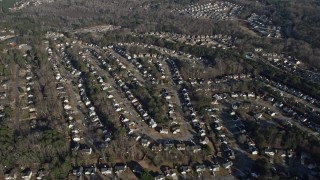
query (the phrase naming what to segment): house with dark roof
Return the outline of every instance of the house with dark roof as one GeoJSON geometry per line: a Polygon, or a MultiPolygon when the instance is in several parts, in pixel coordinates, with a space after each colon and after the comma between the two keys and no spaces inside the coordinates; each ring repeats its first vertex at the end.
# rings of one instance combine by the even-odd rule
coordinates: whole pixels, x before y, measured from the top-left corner
{"type": "Polygon", "coordinates": [[[195,167],[195,171],[199,174],[203,174],[201,173],[205,172],[206,168],[204,164],[197,164],[195,167]]]}
{"type": "Polygon", "coordinates": [[[22,179],[26,180],[30,180],[33,174],[32,171],[28,168],[27,168],[24,170],[23,171],[21,175],[22,179]]]}
{"type": "Polygon", "coordinates": [[[127,168],[126,164],[122,163],[119,163],[115,165],[114,168],[114,172],[117,174],[119,174],[126,170],[127,168]]]}
{"type": "Polygon", "coordinates": [[[193,170],[189,167],[191,166],[183,165],[179,167],[179,170],[182,175],[186,175],[188,173],[192,171],[193,170]]]}
{"type": "Polygon", "coordinates": [[[87,175],[94,175],[96,171],[96,169],[94,165],[88,165],[90,166],[85,166],[84,169],[84,174],[87,175]]]}
{"type": "Polygon", "coordinates": [[[99,165],[101,174],[106,175],[112,175],[113,171],[113,168],[109,166],[106,164],[101,164],[99,165]]]}

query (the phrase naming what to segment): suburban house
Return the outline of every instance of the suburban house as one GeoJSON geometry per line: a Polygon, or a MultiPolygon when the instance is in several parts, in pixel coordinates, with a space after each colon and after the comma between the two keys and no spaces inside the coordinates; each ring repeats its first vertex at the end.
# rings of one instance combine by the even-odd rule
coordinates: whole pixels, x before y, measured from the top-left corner
{"type": "Polygon", "coordinates": [[[29,169],[25,169],[22,173],[21,175],[22,179],[26,180],[30,180],[33,174],[31,170],[29,169]]]}
{"type": "Polygon", "coordinates": [[[14,173],[5,173],[5,178],[4,176],[5,180],[15,180],[17,177],[18,176],[14,173]]]}
{"type": "Polygon", "coordinates": [[[183,175],[185,175],[190,172],[191,172],[191,168],[188,166],[183,165],[185,166],[180,166],[179,170],[180,168],[180,173],[183,175]]]}
{"type": "Polygon", "coordinates": [[[165,176],[161,174],[159,174],[155,176],[154,179],[157,180],[165,180],[165,176]]]}
{"type": "Polygon", "coordinates": [[[151,142],[148,140],[146,139],[142,139],[140,140],[143,147],[148,147],[149,146],[151,142]]]}
{"type": "Polygon", "coordinates": [[[118,165],[117,163],[114,167],[114,172],[117,174],[119,174],[126,170],[127,167],[126,164],[120,163],[118,165]]]}
{"type": "Polygon", "coordinates": [[[222,166],[227,169],[231,167],[233,165],[232,161],[226,161],[225,164],[224,162],[222,166]]]}
{"type": "Polygon", "coordinates": [[[84,174],[87,175],[94,175],[96,171],[96,169],[94,165],[89,165],[91,166],[84,167],[84,174]]]}
{"type": "Polygon", "coordinates": [[[80,144],[79,150],[83,153],[86,154],[90,155],[92,152],[92,148],[85,144],[80,144]]]}
{"type": "Polygon", "coordinates": [[[77,176],[81,176],[83,173],[83,167],[82,166],[78,167],[80,166],[76,167],[74,167],[72,171],[73,175],[77,176]]]}
{"type": "Polygon", "coordinates": [[[167,176],[172,176],[170,177],[175,176],[176,176],[176,174],[175,170],[169,167],[164,167],[162,170],[165,175],[165,176],[169,177],[167,176]]]}
{"type": "Polygon", "coordinates": [[[182,151],[184,151],[186,149],[186,145],[182,143],[178,143],[180,144],[176,144],[176,146],[177,150],[182,151]]]}
{"type": "Polygon", "coordinates": [[[101,174],[106,175],[112,175],[113,172],[113,168],[108,166],[107,164],[101,164],[100,166],[100,170],[101,174]]]}
{"type": "Polygon", "coordinates": [[[204,172],[205,172],[206,168],[204,164],[199,164],[195,166],[195,168],[196,172],[200,174],[204,172]]]}
{"type": "Polygon", "coordinates": [[[217,172],[220,171],[220,165],[216,163],[215,163],[211,165],[210,165],[208,169],[213,172],[217,172]]]}
{"type": "Polygon", "coordinates": [[[265,148],[264,153],[270,156],[274,156],[275,154],[275,153],[272,149],[268,147],[269,148],[265,148]]]}
{"type": "Polygon", "coordinates": [[[160,134],[168,134],[169,133],[169,129],[166,127],[161,127],[160,130],[160,134]]]}

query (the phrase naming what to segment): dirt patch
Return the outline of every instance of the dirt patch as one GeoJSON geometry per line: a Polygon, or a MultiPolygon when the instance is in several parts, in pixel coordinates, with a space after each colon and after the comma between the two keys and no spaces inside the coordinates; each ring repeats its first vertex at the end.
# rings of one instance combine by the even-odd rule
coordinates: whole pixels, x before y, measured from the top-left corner
{"type": "Polygon", "coordinates": [[[255,37],[259,37],[258,34],[257,34],[253,31],[248,28],[244,22],[240,22],[239,25],[241,31],[247,34],[255,37]]]}
{"type": "Polygon", "coordinates": [[[160,168],[152,165],[151,163],[146,160],[143,160],[138,162],[143,168],[150,170],[148,171],[160,172],[160,168]]]}

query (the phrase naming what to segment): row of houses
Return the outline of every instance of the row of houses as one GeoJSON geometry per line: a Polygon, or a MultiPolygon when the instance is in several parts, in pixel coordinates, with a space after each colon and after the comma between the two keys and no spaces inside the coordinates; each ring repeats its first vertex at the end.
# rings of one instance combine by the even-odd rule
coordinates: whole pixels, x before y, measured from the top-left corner
{"type": "Polygon", "coordinates": [[[274,66],[281,69],[285,69],[286,71],[298,76],[317,82],[320,80],[320,76],[316,68],[312,67],[304,68],[306,67],[299,66],[304,63],[302,62],[295,57],[289,54],[284,52],[280,54],[273,52],[266,52],[261,48],[256,48],[255,50],[256,54],[251,54],[255,57],[267,60],[270,63],[274,66]]]}
{"type": "MultiPolygon", "coordinates": [[[[188,117],[191,119],[189,119],[191,123],[193,128],[200,137],[198,140],[200,145],[201,144],[204,145],[208,144],[209,141],[207,137],[206,136],[205,124],[202,122],[200,120],[198,116],[196,111],[193,108],[187,89],[183,88],[179,94],[179,95],[182,100],[183,106],[187,107],[186,108],[186,111],[189,111],[190,116],[188,117]]],[[[183,83],[183,80],[176,65],[174,61],[170,59],[168,59],[167,62],[169,66],[170,70],[173,75],[173,78],[178,85],[183,83]]]]}
{"type": "Polygon", "coordinates": [[[64,111],[67,117],[67,119],[66,121],[71,135],[71,139],[74,141],[80,141],[81,138],[80,131],[76,124],[76,121],[73,114],[73,108],[75,108],[71,106],[70,97],[66,92],[65,86],[63,84],[65,81],[62,77],[60,72],[54,60],[51,60],[51,54],[50,56],[50,61],[52,62],[54,70],[54,74],[56,78],[57,90],[62,102],[64,111]]]}
{"type": "Polygon", "coordinates": [[[108,176],[110,177],[115,175],[119,175],[123,172],[127,170],[127,165],[124,163],[118,163],[113,166],[103,163],[98,163],[100,164],[93,164],[89,165],[77,166],[73,167],[69,175],[73,175],[78,177],[82,177],[87,175],[90,176],[94,176],[98,171],[103,175],[108,176]]]}
{"type": "Polygon", "coordinates": [[[228,48],[233,48],[236,41],[236,38],[232,36],[220,34],[210,35],[192,35],[180,34],[165,32],[148,32],[144,34],[148,36],[153,36],[157,37],[171,40],[179,42],[186,44],[190,44],[193,45],[198,44],[203,45],[208,47],[219,48],[227,49],[228,48]]]}
{"type": "MultiPolygon", "coordinates": [[[[142,120],[146,122],[151,128],[155,128],[158,126],[157,124],[152,117],[149,116],[148,112],[144,109],[142,105],[139,101],[133,94],[127,85],[122,81],[118,75],[114,74],[114,79],[122,90],[126,95],[127,98],[131,103],[139,115],[141,116],[142,120]]],[[[138,84],[136,83],[132,82],[135,84],[138,84]]]]}
{"type": "MultiPolygon", "coordinates": [[[[220,156],[224,157],[229,161],[230,168],[233,164],[231,160],[236,158],[234,150],[231,148],[230,144],[231,144],[228,138],[226,138],[225,130],[227,129],[217,114],[220,110],[221,109],[217,108],[214,111],[213,108],[208,108],[207,107],[206,112],[210,118],[210,131],[212,131],[216,136],[216,142],[215,140],[216,147],[219,147],[217,154],[220,156]]],[[[229,131],[235,136],[239,134],[243,134],[246,133],[245,126],[242,121],[236,113],[235,110],[238,109],[239,104],[235,103],[233,103],[232,105],[231,103],[231,108],[229,114],[230,118],[226,124],[226,127],[227,125],[229,131]]],[[[229,102],[226,97],[231,97],[226,93],[217,93],[212,96],[213,98],[212,104],[218,104],[222,101],[229,103],[229,102]]]]}
{"type": "MultiPolygon", "coordinates": [[[[155,180],[163,180],[167,178],[177,178],[178,174],[181,174],[184,178],[189,175],[191,175],[194,173],[195,173],[199,176],[197,177],[201,177],[203,173],[208,172],[214,176],[216,175],[216,173],[220,171],[221,167],[218,163],[214,161],[209,160],[202,163],[193,163],[189,165],[178,165],[174,167],[166,166],[161,167],[161,169],[162,173],[157,174],[154,176],[155,180]]],[[[227,168],[230,166],[230,162],[232,161],[225,161],[222,165],[223,168],[227,168]]]]}
{"type": "MultiPolygon", "coordinates": [[[[143,76],[144,77],[148,78],[153,84],[156,84],[157,82],[155,77],[149,72],[147,67],[145,67],[134,58],[131,58],[131,56],[126,54],[124,51],[119,48],[115,48],[114,46],[113,50],[114,50],[120,55],[125,58],[128,62],[132,63],[140,72],[143,76]]],[[[122,65],[126,70],[126,67],[121,64],[123,63],[119,64],[122,65]]]]}
{"type": "MultiPolygon", "coordinates": [[[[84,80],[80,76],[82,73],[73,66],[70,60],[70,55],[64,51],[64,47],[60,45],[60,49],[63,54],[62,63],[66,65],[66,68],[76,80],[75,83],[79,91],[80,101],[79,99],[77,107],[83,111],[79,114],[83,121],[83,125],[87,127],[94,126],[102,129],[103,134],[104,142],[108,142],[111,141],[112,135],[111,133],[102,123],[91,100],[88,97],[86,93],[84,80]],[[82,112],[87,112],[86,117],[83,117],[82,112]],[[82,107],[82,102],[85,108],[84,110],[82,107]]],[[[88,145],[79,143],[82,138],[79,134],[81,129],[76,128],[76,124],[73,118],[69,116],[69,128],[71,129],[72,137],[71,145],[71,149],[75,151],[79,151],[85,154],[92,154],[92,149],[88,145]]],[[[90,68],[90,63],[85,60],[85,56],[83,60],[85,62],[91,73],[93,73],[97,79],[98,82],[101,82],[100,84],[104,83],[99,80],[101,77],[97,75],[97,73],[95,69],[90,68]],[[95,71],[95,73],[92,72],[95,71]]],[[[82,52],[78,54],[82,56],[82,52]]]]}
{"type": "MultiPolygon", "coordinates": [[[[83,79],[82,78],[78,78],[78,84],[80,99],[87,109],[87,126],[93,126],[102,129],[104,143],[110,142],[112,139],[113,134],[109,129],[109,128],[104,125],[103,124],[96,111],[96,109],[93,102],[91,101],[87,95],[86,90],[85,83],[83,79]]],[[[92,65],[91,61],[87,55],[81,51],[78,54],[82,56],[82,60],[85,64],[91,74],[93,74],[96,79],[96,81],[100,86],[100,87],[106,94],[108,100],[109,98],[112,102],[112,105],[116,113],[117,112],[121,112],[123,108],[119,105],[111,92],[112,90],[111,85],[108,84],[104,82],[105,80],[98,72],[96,68],[92,65]]],[[[86,52],[91,52],[89,53],[95,54],[96,52],[91,49],[87,49],[86,52]]],[[[88,150],[89,146],[88,148],[82,149],[81,151],[85,150],[86,151],[91,153],[92,150],[88,150]]]]}
{"type": "Polygon", "coordinates": [[[240,14],[243,9],[243,6],[226,1],[220,1],[222,2],[209,3],[200,5],[196,4],[190,6],[184,9],[178,10],[174,10],[171,12],[175,12],[177,11],[181,14],[190,16],[194,18],[205,18],[221,20],[227,20],[232,19],[240,14]]]}
{"type": "Polygon", "coordinates": [[[0,106],[0,119],[1,121],[5,119],[6,115],[4,109],[5,108],[4,104],[1,103],[0,106]]]}
{"type": "Polygon", "coordinates": [[[101,25],[99,26],[95,26],[87,28],[84,28],[76,30],[76,32],[80,32],[84,33],[95,32],[102,33],[104,32],[116,30],[121,28],[121,26],[107,25],[101,25]]]}
{"type": "MultiPolygon", "coordinates": [[[[300,102],[292,102],[295,104],[292,104],[288,103],[288,98],[283,96],[279,97],[272,97],[275,95],[271,94],[264,100],[271,102],[273,106],[277,107],[282,113],[284,115],[292,118],[303,125],[315,132],[320,133],[320,126],[318,123],[318,119],[320,119],[320,113],[319,111],[315,111],[312,107],[300,102]]],[[[258,79],[277,88],[281,96],[282,95],[283,95],[282,91],[284,91],[279,90],[285,88],[287,93],[291,94],[293,92],[295,93],[292,95],[296,95],[297,91],[292,88],[289,89],[287,86],[276,83],[264,77],[258,75],[257,79],[258,79]]],[[[292,123],[288,121],[287,123],[292,127],[292,123]]]]}
{"type": "MultiPolygon", "coordinates": [[[[45,37],[49,39],[50,38],[56,40],[58,39],[56,38],[60,38],[64,37],[64,34],[56,32],[48,31],[47,31],[45,35],[45,37]]],[[[62,45],[63,44],[57,44],[57,48],[60,48],[62,45]]]]}
{"type": "Polygon", "coordinates": [[[151,142],[145,139],[141,139],[141,143],[143,147],[150,147],[151,150],[155,152],[159,152],[166,151],[174,150],[175,149],[179,151],[188,151],[193,153],[197,153],[201,151],[202,149],[202,147],[198,145],[194,144],[193,144],[190,142],[180,142],[176,143],[170,142],[158,143],[154,143],[151,145],[147,145],[151,142]]]}
{"type": "Polygon", "coordinates": [[[301,61],[294,57],[289,55],[289,56],[282,54],[279,55],[275,53],[264,53],[263,52],[262,57],[266,59],[273,65],[281,69],[285,69],[286,71],[304,78],[309,79],[315,82],[318,82],[320,79],[320,74],[313,70],[307,70],[303,68],[302,69],[300,65],[303,63],[301,61]]]}
{"type": "Polygon", "coordinates": [[[1,91],[0,94],[0,99],[3,100],[7,98],[7,94],[6,91],[1,91]]]}
{"type": "MultiPolygon", "coordinates": [[[[225,128],[222,123],[221,119],[220,119],[214,114],[208,112],[211,119],[211,127],[213,128],[213,132],[215,133],[218,140],[215,142],[217,147],[219,147],[220,148],[217,154],[221,156],[222,155],[224,155],[225,156],[227,160],[233,160],[234,158],[235,160],[235,153],[233,149],[231,148],[230,148],[228,140],[226,137],[224,132],[225,128]]],[[[237,120],[240,122],[235,122],[235,127],[241,129],[239,128],[243,128],[242,124],[240,121],[240,119],[237,120]]],[[[230,161],[230,167],[233,165],[232,162],[233,161],[230,161]]]]}
{"type": "Polygon", "coordinates": [[[254,13],[247,19],[248,21],[251,29],[252,29],[257,32],[263,36],[265,36],[275,38],[280,38],[282,37],[281,32],[281,27],[279,26],[274,26],[271,18],[270,18],[265,15],[258,15],[254,13]]]}
{"type": "MultiPolygon", "coordinates": [[[[113,166],[107,164],[101,163],[99,164],[95,164],[83,166],[77,166],[73,168],[70,174],[78,177],[86,176],[92,176],[99,172],[103,175],[110,177],[118,176],[129,169],[136,175],[142,176],[141,175],[143,171],[143,167],[137,163],[128,163],[128,165],[124,163],[118,163],[113,166]]],[[[220,165],[211,161],[208,161],[204,163],[196,163],[192,165],[179,165],[175,167],[163,166],[160,168],[161,172],[153,172],[152,175],[155,180],[164,180],[167,178],[176,178],[180,173],[183,177],[194,172],[200,175],[207,171],[213,174],[220,171],[220,165]]],[[[225,165],[227,166],[228,164],[226,161],[225,165]]]]}
{"type": "Polygon", "coordinates": [[[212,97],[212,101],[213,99],[212,103],[215,104],[219,104],[220,101],[228,98],[229,97],[234,98],[232,99],[241,98],[254,98],[259,99],[260,97],[261,96],[257,95],[253,92],[233,92],[229,93],[215,93],[212,97]]]}
{"type": "Polygon", "coordinates": [[[80,96],[81,100],[85,106],[88,110],[87,118],[88,117],[90,121],[90,122],[99,125],[97,126],[102,126],[102,125],[101,121],[96,112],[95,107],[94,107],[92,102],[91,101],[88,97],[86,93],[86,92],[83,82],[84,84],[84,80],[81,78],[79,78],[78,85],[80,96]]]}
{"type": "Polygon", "coordinates": [[[164,68],[162,67],[162,63],[158,60],[154,60],[153,62],[155,65],[161,76],[161,79],[166,79],[166,76],[164,68]]]}
{"type": "Polygon", "coordinates": [[[40,180],[44,178],[44,177],[48,175],[48,172],[44,171],[46,170],[41,169],[34,171],[33,171],[29,168],[24,168],[21,172],[17,173],[18,172],[9,171],[4,174],[4,179],[7,180],[14,180],[19,179],[28,180],[35,179],[40,180]]]}
{"type": "MultiPolygon", "coordinates": [[[[137,43],[133,42],[131,43],[118,43],[111,47],[115,47],[132,46],[137,46],[143,48],[154,49],[160,52],[161,53],[167,54],[170,57],[178,57],[183,56],[187,58],[185,60],[192,63],[195,62],[201,62],[205,60],[200,57],[197,57],[192,55],[188,53],[180,52],[182,51],[177,52],[174,50],[169,49],[162,47],[157,46],[149,44],[137,43]]],[[[155,57],[160,55],[147,53],[145,54],[139,54],[147,57],[155,57]]],[[[145,35],[139,34],[141,35],[131,34],[134,36],[142,37],[145,35]]],[[[161,58],[160,56],[159,58],[161,58]]]]}
{"type": "Polygon", "coordinates": [[[294,157],[296,153],[291,149],[280,149],[268,147],[266,148],[264,148],[263,153],[271,157],[275,157],[273,156],[278,155],[282,158],[290,158],[294,157]]]}
{"type": "MultiPolygon", "coordinates": [[[[222,83],[226,82],[230,80],[250,80],[252,76],[251,74],[247,74],[243,73],[241,74],[233,74],[220,77],[218,77],[214,79],[213,78],[210,82],[215,82],[216,84],[218,83],[222,83]]],[[[209,80],[208,83],[209,84],[209,80]]]]}
{"type": "Polygon", "coordinates": [[[33,75],[32,70],[30,65],[27,65],[26,68],[26,82],[27,80],[26,87],[26,98],[29,115],[30,122],[31,128],[35,128],[36,126],[37,113],[34,102],[34,96],[33,83],[34,85],[33,79],[33,75]]]}
{"type": "Polygon", "coordinates": [[[210,162],[212,161],[208,161],[205,163],[196,163],[192,166],[188,165],[179,165],[173,168],[168,166],[165,166],[161,168],[161,170],[163,174],[163,176],[161,175],[159,175],[155,178],[158,179],[165,179],[165,177],[176,177],[178,174],[179,173],[183,176],[185,177],[186,176],[193,173],[194,172],[198,174],[198,176],[201,176],[204,172],[208,171],[212,174],[215,175],[216,172],[220,171],[220,166],[218,163],[210,162]]]}
{"type": "MultiPolygon", "coordinates": [[[[91,123],[95,124],[100,127],[102,127],[103,126],[99,117],[96,112],[95,108],[92,102],[89,98],[86,93],[84,82],[85,81],[81,78],[79,78],[78,86],[79,88],[80,97],[83,103],[84,103],[88,110],[88,116],[91,122],[91,123]]],[[[91,64],[91,60],[87,59],[85,55],[82,55],[82,60],[86,65],[88,68],[90,73],[93,74],[97,81],[103,91],[107,92],[107,98],[112,99],[115,104],[116,104],[115,99],[113,99],[113,95],[108,92],[108,87],[105,83],[104,80],[99,74],[95,67],[91,64]]],[[[121,111],[122,109],[121,107],[117,106],[118,107],[114,107],[117,112],[121,111]]]]}
{"type": "Polygon", "coordinates": [[[251,80],[251,74],[246,74],[242,73],[244,74],[236,74],[223,76],[212,79],[196,78],[188,78],[188,81],[186,81],[190,83],[190,85],[197,87],[196,86],[206,85],[205,84],[209,85],[214,86],[217,84],[222,83],[226,83],[232,80],[251,80]]]}
{"type": "Polygon", "coordinates": [[[249,153],[253,155],[257,155],[258,154],[258,150],[256,146],[254,141],[251,139],[247,137],[247,143],[246,141],[249,153]]]}
{"type": "Polygon", "coordinates": [[[11,7],[8,9],[12,12],[18,11],[30,6],[38,6],[44,3],[51,3],[55,1],[53,0],[29,0],[31,1],[23,2],[19,1],[14,3],[13,7],[11,7]]]}
{"type": "MultiPolygon", "coordinates": [[[[99,172],[100,173],[108,177],[112,177],[117,176],[117,177],[130,168],[133,173],[139,177],[140,177],[143,172],[143,167],[137,162],[133,163],[131,162],[127,164],[125,163],[116,163],[115,165],[111,166],[107,164],[103,163],[87,165],[83,166],[76,166],[72,168],[69,175],[74,176],[80,177],[87,176],[92,176],[99,172]]],[[[155,180],[164,180],[167,178],[177,178],[179,174],[185,177],[194,173],[196,173],[200,176],[207,171],[215,176],[215,173],[219,172],[221,167],[219,164],[213,161],[206,161],[202,163],[193,163],[189,165],[178,165],[174,167],[167,166],[163,166],[160,168],[160,172],[153,172],[152,175],[155,180]]],[[[230,161],[226,161],[222,167],[228,167],[230,161]]]]}
{"type": "Polygon", "coordinates": [[[168,65],[172,75],[173,79],[174,80],[176,84],[180,85],[184,83],[184,81],[181,76],[177,67],[174,61],[175,60],[170,59],[166,59],[166,61],[168,65]]]}
{"type": "Polygon", "coordinates": [[[255,79],[259,80],[278,89],[281,91],[285,92],[294,96],[300,99],[301,100],[305,101],[311,104],[316,105],[320,104],[320,100],[311,96],[307,94],[302,93],[302,92],[295,89],[286,85],[274,81],[262,76],[256,76],[255,79]]]}
{"type": "MultiPolygon", "coordinates": [[[[177,117],[175,112],[174,103],[172,100],[172,94],[171,96],[165,87],[161,92],[161,97],[166,100],[166,102],[168,105],[168,110],[167,114],[169,118],[170,121],[171,131],[173,134],[177,134],[180,133],[180,126],[177,121],[177,117]]],[[[168,128],[163,127],[160,129],[160,133],[164,134],[168,134],[169,130],[168,128]]]]}
{"type": "Polygon", "coordinates": [[[6,99],[7,99],[7,92],[8,88],[6,83],[1,83],[1,85],[3,89],[1,89],[0,96],[0,121],[4,120],[6,117],[5,111],[5,107],[9,105],[7,105],[2,101],[6,99]]]}
{"type": "Polygon", "coordinates": [[[257,76],[254,78],[264,82],[265,83],[271,85],[276,88],[280,90],[288,93],[302,100],[306,101],[311,104],[317,105],[320,104],[320,100],[307,94],[308,93],[302,93],[302,92],[295,89],[284,84],[279,83],[262,76],[257,76]]]}
{"type": "MultiPolygon", "coordinates": [[[[192,124],[192,126],[198,135],[200,135],[199,143],[204,145],[208,143],[208,139],[206,138],[206,134],[205,125],[199,119],[196,112],[193,108],[187,89],[183,88],[179,94],[179,95],[182,100],[183,105],[185,106],[190,115],[189,119],[192,124]]],[[[173,78],[176,84],[180,85],[181,84],[184,82],[174,61],[170,59],[167,59],[167,62],[171,72],[173,74],[173,78]]]]}
{"type": "MultiPolygon", "coordinates": [[[[206,134],[206,131],[211,132],[213,132],[216,136],[217,141],[213,140],[213,142],[217,148],[217,150],[216,155],[223,158],[223,159],[220,163],[221,166],[225,168],[225,169],[229,169],[233,166],[233,162],[231,161],[236,158],[234,150],[229,146],[229,143],[227,138],[226,137],[225,132],[225,128],[223,125],[221,120],[216,114],[217,111],[215,111],[211,108],[207,108],[205,113],[207,113],[210,118],[210,124],[206,124],[200,121],[201,129],[204,133],[199,135],[201,136],[205,135],[205,137],[199,139],[201,144],[206,145],[204,144],[208,144],[209,140],[206,134]]],[[[244,129],[243,125],[240,121],[240,119],[239,118],[235,124],[235,127],[242,128],[244,129]]],[[[219,164],[215,160],[216,164],[214,165],[219,166],[219,164]]],[[[193,125],[195,128],[197,131],[197,126],[193,125]]],[[[211,171],[209,168],[207,169],[211,171]]],[[[199,126],[198,129],[200,129],[199,126]]]]}
{"type": "Polygon", "coordinates": [[[52,58],[52,51],[49,47],[48,52],[49,55],[48,60],[52,65],[54,74],[56,81],[56,88],[58,92],[58,95],[60,98],[63,106],[64,112],[66,115],[66,121],[70,132],[71,138],[74,141],[80,141],[81,137],[79,128],[77,127],[75,118],[74,117],[74,113],[73,111],[74,107],[72,107],[69,94],[67,94],[66,89],[64,85],[65,79],[63,78],[57,65],[57,61],[52,58]]]}

